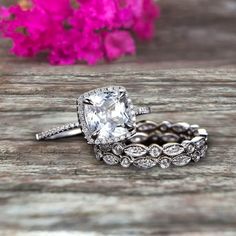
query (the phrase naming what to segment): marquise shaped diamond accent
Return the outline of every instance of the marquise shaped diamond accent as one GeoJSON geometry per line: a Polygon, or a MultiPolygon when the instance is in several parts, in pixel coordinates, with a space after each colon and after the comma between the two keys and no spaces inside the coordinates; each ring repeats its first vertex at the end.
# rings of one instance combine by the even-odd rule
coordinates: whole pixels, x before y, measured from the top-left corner
{"type": "Polygon", "coordinates": [[[135,160],[134,161],[134,165],[137,167],[145,169],[151,168],[155,166],[156,166],[157,163],[155,159],[152,158],[142,157],[140,158],[139,158],[135,160]]]}
{"type": "Polygon", "coordinates": [[[182,133],[188,130],[190,126],[188,123],[182,122],[177,123],[172,125],[172,130],[177,133],[182,133]]]}
{"type": "Polygon", "coordinates": [[[138,144],[130,144],[132,145],[128,145],[124,150],[124,151],[126,154],[127,155],[133,157],[139,157],[145,155],[147,153],[147,149],[144,145],[138,144]]]}
{"type": "Polygon", "coordinates": [[[154,131],[157,127],[156,123],[154,122],[149,121],[147,122],[143,122],[145,123],[140,122],[139,126],[137,126],[137,131],[140,132],[149,132],[154,131]]]}
{"type": "Polygon", "coordinates": [[[170,142],[175,143],[173,142],[178,142],[180,138],[177,134],[171,133],[166,133],[161,136],[162,141],[166,142],[170,142]]]}
{"type": "Polygon", "coordinates": [[[191,160],[191,157],[186,155],[179,155],[177,156],[172,159],[172,163],[177,166],[184,166],[188,164],[191,160]]]}
{"type": "Polygon", "coordinates": [[[106,164],[110,165],[114,165],[118,164],[120,160],[118,159],[120,158],[112,154],[104,154],[103,159],[106,164]]]}
{"type": "Polygon", "coordinates": [[[175,143],[171,144],[165,144],[163,147],[163,153],[168,156],[176,156],[184,152],[184,148],[181,144],[175,143]]]}

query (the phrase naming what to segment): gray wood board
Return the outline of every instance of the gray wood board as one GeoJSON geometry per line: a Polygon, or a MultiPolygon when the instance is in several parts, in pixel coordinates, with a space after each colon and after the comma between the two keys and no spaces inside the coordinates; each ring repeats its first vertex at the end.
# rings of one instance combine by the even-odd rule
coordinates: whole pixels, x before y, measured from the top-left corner
{"type": "Polygon", "coordinates": [[[187,0],[176,1],[168,0],[161,0],[162,17],[157,26],[158,30],[154,41],[147,45],[138,45],[138,54],[109,64],[101,63],[96,66],[79,65],[64,67],[53,67],[44,62],[44,58],[30,60],[16,58],[8,53],[9,42],[5,40],[0,41],[0,223],[0,235],[9,236],[17,235],[32,236],[53,235],[169,235],[236,235],[236,133],[235,129],[236,117],[236,32],[235,24],[236,18],[236,2],[232,0],[187,0]],[[150,170],[124,169],[118,166],[110,167],[94,159],[92,147],[87,145],[82,137],[76,137],[47,142],[35,142],[34,133],[69,121],[76,121],[75,98],[87,90],[114,84],[126,86],[135,104],[152,106],[154,113],[143,117],[154,121],[170,120],[175,122],[182,121],[199,124],[210,132],[210,147],[207,158],[196,164],[191,164],[186,167],[163,170],[157,167],[150,170]]]}

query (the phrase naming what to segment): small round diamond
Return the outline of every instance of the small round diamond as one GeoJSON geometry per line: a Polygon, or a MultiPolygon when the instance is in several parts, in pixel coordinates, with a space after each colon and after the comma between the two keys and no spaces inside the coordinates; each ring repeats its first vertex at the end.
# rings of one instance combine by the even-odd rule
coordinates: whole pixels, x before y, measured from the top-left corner
{"type": "Polygon", "coordinates": [[[124,168],[128,168],[131,164],[131,162],[130,158],[126,157],[122,159],[124,160],[121,161],[121,166],[126,167],[124,168]]]}
{"type": "Polygon", "coordinates": [[[187,147],[186,146],[187,153],[191,154],[195,151],[195,147],[193,143],[189,143],[187,147]]]}
{"type": "Polygon", "coordinates": [[[117,144],[115,144],[112,149],[113,153],[117,155],[121,155],[123,151],[123,145],[119,143],[117,144]]]}
{"type": "Polygon", "coordinates": [[[168,158],[164,158],[160,160],[159,163],[160,167],[164,169],[168,168],[170,165],[170,160],[168,158]]]}
{"type": "Polygon", "coordinates": [[[162,153],[162,149],[159,145],[155,144],[151,145],[149,148],[149,152],[150,156],[155,157],[153,158],[157,158],[162,153]]]}
{"type": "Polygon", "coordinates": [[[192,160],[195,162],[198,162],[199,161],[201,157],[201,153],[199,151],[195,151],[192,156],[192,160]]]}

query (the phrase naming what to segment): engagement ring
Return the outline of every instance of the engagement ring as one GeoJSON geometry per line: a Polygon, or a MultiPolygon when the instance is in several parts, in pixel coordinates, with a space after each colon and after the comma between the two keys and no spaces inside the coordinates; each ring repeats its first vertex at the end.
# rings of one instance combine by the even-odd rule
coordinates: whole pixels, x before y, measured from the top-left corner
{"type": "Polygon", "coordinates": [[[36,139],[39,140],[53,139],[75,135],[83,133],[89,144],[108,144],[123,141],[129,139],[136,131],[136,116],[150,113],[150,107],[138,107],[134,106],[125,88],[120,86],[111,86],[109,87],[99,88],[83,94],[77,100],[77,106],[78,122],[70,123],[36,134],[36,139]]]}

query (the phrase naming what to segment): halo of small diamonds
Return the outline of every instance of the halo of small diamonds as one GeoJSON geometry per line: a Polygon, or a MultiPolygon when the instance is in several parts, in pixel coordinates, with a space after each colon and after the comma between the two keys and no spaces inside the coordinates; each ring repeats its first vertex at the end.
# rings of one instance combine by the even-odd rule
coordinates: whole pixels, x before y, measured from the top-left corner
{"type": "MultiPolygon", "coordinates": [[[[109,87],[100,88],[87,92],[80,96],[77,100],[77,109],[79,121],[81,125],[84,134],[89,144],[99,144],[112,143],[121,141],[125,140],[129,138],[136,132],[135,128],[136,122],[136,115],[134,107],[132,102],[128,95],[128,94],[125,88],[121,86],[111,86],[109,87]],[[85,108],[89,106],[94,107],[100,107],[104,108],[100,105],[92,104],[91,98],[96,97],[100,99],[104,104],[108,99],[112,100],[114,97],[114,101],[117,97],[117,101],[113,103],[116,104],[122,101],[118,100],[118,96],[122,96],[123,101],[121,102],[125,104],[125,109],[126,115],[124,118],[124,120],[128,117],[128,121],[130,128],[123,128],[126,132],[120,135],[116,136],[113,135],[112,131],[108,129],[109,134],[105,133],[104,138],[101,138],[99,134],[100,130],[97,130],[98,137],[94,137],[94,134],[89,127],[90,123],[88,123],[88,112],[85,108]],[[108,97],[110,93],[111,99],[108,97]]],[[[99,119],[100,117],[95,114],[94,117],[99,119]]],[[[106,113],[111,116],[115,113],[106,113]]],[[[115,126],[117,129],[118,131],[118,126],[115,126]]],[[[122,122],[126,125],[125,121],[122,122]]],[[[113,120],[116,120],[115,116],[113,120]]],[[[119,120],[121,117],[119,115],[119,120]]]]}

